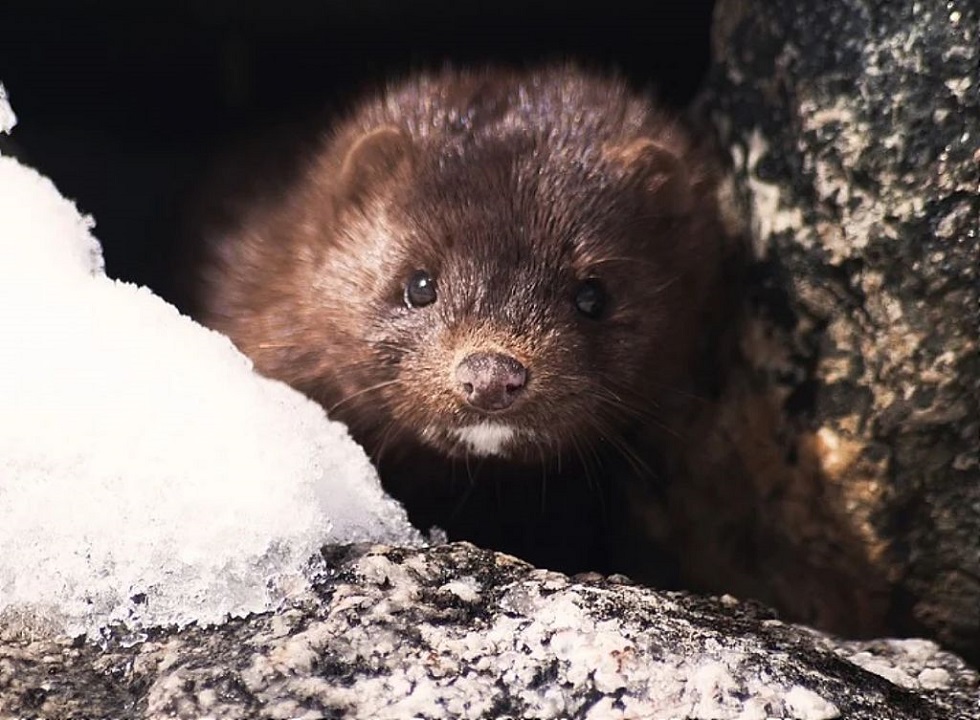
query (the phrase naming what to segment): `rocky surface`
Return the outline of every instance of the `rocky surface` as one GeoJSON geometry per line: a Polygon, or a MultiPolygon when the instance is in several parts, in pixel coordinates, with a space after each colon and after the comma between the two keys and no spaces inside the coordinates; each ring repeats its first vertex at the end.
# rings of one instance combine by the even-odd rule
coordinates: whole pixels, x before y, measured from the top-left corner
{"type": "Polygon", "coordinates": [[[101,646],[64,639],[23,639],[0,646],[0,717],[69,718],[408,718],[755,718],[968,720],[980,712],[980,678],[961,661],[926,641],[839,642],[810,630],[781,623],[758,605],[661,593],[603,578],[570,579],[463,543],[418,551],[373,547],[332,548],[327,556],[331,570],[317,582],[314,592],[297,598],[278,612],[231,620],[219,627],[153,631],[143,642],[114,634],[101,646]]]}
{"type": "Polygon", "coordinates": [[[672,501],[679,522],[675,540],[691,585],[761,598],[791,618],[852,636],[926,633],[978,662],[980,649],[980,229],[980,6],[972,0],[813,3],[719,0],[713,34],[714,69],[699,109],[729,154],[733,194],[751,237],[752,263],[746,280],[750,304],[740,346],[744,361],[715,414],[691,435],[697,440],[672,501]]]}

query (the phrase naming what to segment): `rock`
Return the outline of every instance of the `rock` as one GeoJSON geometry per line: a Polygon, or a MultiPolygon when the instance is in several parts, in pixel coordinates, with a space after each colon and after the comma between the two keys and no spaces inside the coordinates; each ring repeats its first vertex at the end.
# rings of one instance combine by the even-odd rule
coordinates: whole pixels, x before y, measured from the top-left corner
{"type": "Polygon", "coordinates": [[[599,580],[579,582],[464,543],[418,551],[380,547],[331,548],[328,553],[329,575],[318,580],[314,592],[295,599],[279,611],[230,621],[216,627],[155,631],[141,643],[112,633],[102,648],[89,643],[47,639],[24,640],[0,646],[0,706],[3,717],[199,718],[203,717],[336,718],[560,718],[822,718],[959,719],[976,718],[980,678],[959,659],[927,641],[840,642],[807,629],[781,623],[762,607],[730,598],[704,599],[599,580]]]}
{"type": "Polygon", "coordinates": [[[671,503],[679,520],[675,541],[690,585],[759,598],[792,619],[853,636],[925,633],[980,662],[980,229],[980,7],[974,0],[816,3],[721,0],[716,7],[713,35],[714,68],[697,111],[713,125],[730,158],[732,195],[746,222],[753,254],[747,280],[749,306],[740,345],[744,361],[712,416],[702,421],[671,503]]]}

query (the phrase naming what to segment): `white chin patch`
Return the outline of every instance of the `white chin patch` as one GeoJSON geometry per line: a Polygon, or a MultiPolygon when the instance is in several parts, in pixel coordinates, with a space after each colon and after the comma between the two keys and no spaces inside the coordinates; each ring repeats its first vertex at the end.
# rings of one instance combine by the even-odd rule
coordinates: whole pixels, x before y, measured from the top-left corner
{"type": "Polygon", "coordinates": [[[461,443],[466,445],[472,453],[485,456],[500,455],[505,445],[511,441],[517,433],[514,427],[492,422],[483,422],[478,424],[451,430],[451,434],[461,443]]]}

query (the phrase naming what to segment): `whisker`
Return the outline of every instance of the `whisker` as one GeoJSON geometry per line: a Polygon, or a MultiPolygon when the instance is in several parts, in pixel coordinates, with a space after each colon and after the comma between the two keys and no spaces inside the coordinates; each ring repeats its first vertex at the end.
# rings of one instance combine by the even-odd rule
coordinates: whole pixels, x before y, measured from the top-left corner
{"type": "MultiPolygon", "coordinates": [[[[709,398],[690,391],[660,382],[652,378],[649,382],[660,390],[664,391],[703,403],[708,403],[712,401],[709,398]]],[[[611,388],[618,388],[628,393],[628,388],[622,388],[618,383],[616,378],[606,374],[602,373],[597,376],[602,380],[604,386],[611,388]]]]}
{"type": "Polygon", "coordinates": [[[694,400],[700,403],[704,404],[711,403],[710,399],[702,395],[697,394],[690,391],[674,387],[666,384],[653,381],[653,383],[658,389],[675,394],[688,399],[694,400]]]}
{"type": "Polygon", "coordinates": [[[337,408],[355,398],[370,392],[373,392],[393,385],[400,384],[401,380],[397,378],[390,380],[384,381],[359,390],[347,396],[334,404],[327,409],[328,415],[334,412],[337,408]]]}
{"type": "Polygon", "coordinates": [[[684,440],[683,436],[674,428],[664,422],[663,418],[650,409],[641,405],[637,405],[634,401],[626,400],[609,388],[601,385],[594,385],[590,387],[592,395],[606,407],[610,407],[626,419],[637,420],[648,422],[672,436],[678,440],[684,440]]]}
{"type": "Polygon", "coordinates": [[[576,453],[579,459],[585,475],[587,486],[590,490],[594,490],[597,486],[591,472],[591,466],[589,462],[586,458],[581,446],[581,442],[577,435],[573,435],[570,439],[570,443],[573,449],[576,453]]]}
{"type": "MultiPolygon", "coordinates": [[[[608,514],[608,510],[606,496],[601,481],[594,478],[590,471],[588,463],[586,463],[586,477],[590,489],[598,499],[600,507],[600,516],[606,518],[608,514]]],[[[591,455],[597,472],[601,469],[601,458],[593,438],[586,438],[586,448],[591,455]]],[[[576,438],[575,445],[580,446],[579,440],[576,438]]]]}
{"type": "Polygon", "coordinates": [[[641,477],[654,477],[656,474],[647,462],[640,456],[636,452],[629,444],[622,441],[619,437],[618,433],[612,432],[607,432],[604,438],[629,464],[633,470],[641,477]]]}
{"type": "Polygon", "coordinates": [[[613,408],[617,413],[626,419],[635,420],[640,420],[657,423],[663,421],[652,409],[612,393],[608,388],[594,387],[590,389],[592,395],[606,406],[613,408]]]}
{"type": "Polygon", "coordinates": [[[342,378],[358,371],[366,369],[370,371],[378,368],[378,362],[377,358],[367,358],[339,365],[331,365],[329,368],[330,374],[338,378],[342,378]]]}
{"type": "MultiPolygon", "coordinates": [[[[646,477],[655,477],[656,473],[645,460],[636,451],[633,446],[623,439],[620,430],[611,424],[601,413],[591,416],[589,425],[602,440],[613,450],[623,458],[638,475],[646,477]]],[[[621,403],[615,402],[597,388],[593,387],[593,396],[602,403],[601,407],[623,414],[625,410],[632,410],[621,403]]]]}
{"type": "Polygon", "coordinates": [[[469,464],[470,454],[468,450],[464,456],[464,464],[467,472],[468,482],[468,486],[450,513],[450,518],[456,518],[459,514],[472,498],[477,486],[469,464]]]}
{"type": "Polygon", "coordinates": [[[380,439],[376,449],[372,454],[374,457],[376,466],[380,466],[382,458],[390,440],[396,433],[395,431],[396,427],[394,419],[388,421],[382,431],[380,439]]]}

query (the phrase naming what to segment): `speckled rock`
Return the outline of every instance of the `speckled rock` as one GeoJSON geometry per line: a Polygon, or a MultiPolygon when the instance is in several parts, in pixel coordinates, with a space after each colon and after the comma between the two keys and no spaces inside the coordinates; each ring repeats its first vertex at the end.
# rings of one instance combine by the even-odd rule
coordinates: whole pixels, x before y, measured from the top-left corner
{"type": "Polygon", "coordinates": [[[68,640],[34,639],[0,645],[0,713],[1,717],[200,718],[685,718],[912,719],[968,720],[980,711],[980,678],[960,660],[927,641],[838,642],[812,631],[779,622],[759,606],[725,598],[716,600],[661,593],[602,578],[571,579],[463,543],[419,551],[383,548],[335,548],[327,555],[331,571],[318,581],[315,590],[276,612],[230,621],[218,627],[153,632],[140,643],[114,635],[101,647],[68,640]]]}
{"type": "Polygon", "coordinates": [[[760,598],[790,617],[846,634],[927,633],[978,662],[980,653],[980,229],[980,6],[973,0],[806,1],[720,0],[715,15],[713,73],[699,110],[715,129],[730,157],[732,188],[752,241],[748,289],[751,305],[740,345],[747,366],[736,374],[716,415],[702,427],[686,475],[692,479],[676,492],[677,543],[692,584],[760,598]]]}

